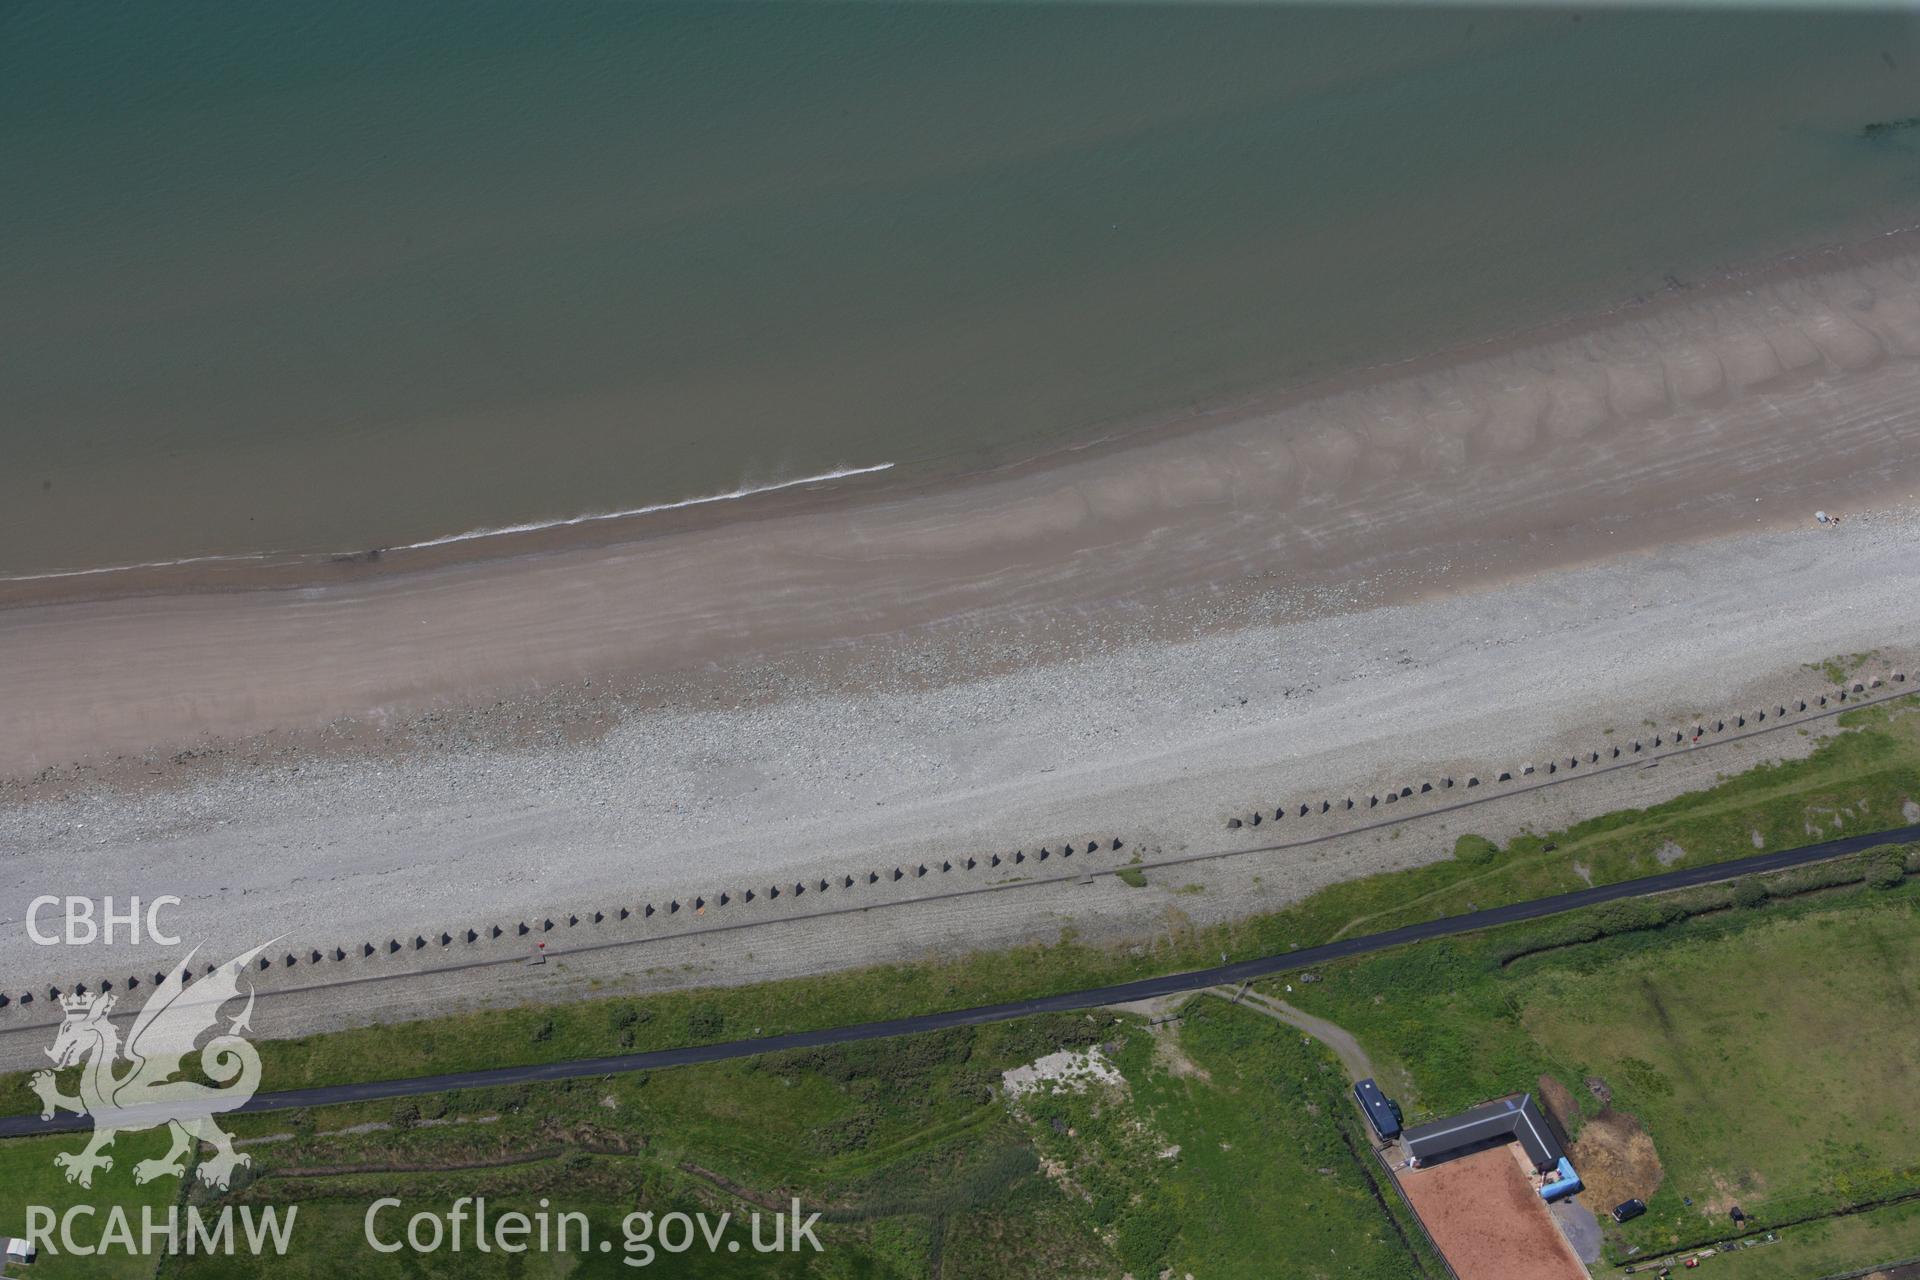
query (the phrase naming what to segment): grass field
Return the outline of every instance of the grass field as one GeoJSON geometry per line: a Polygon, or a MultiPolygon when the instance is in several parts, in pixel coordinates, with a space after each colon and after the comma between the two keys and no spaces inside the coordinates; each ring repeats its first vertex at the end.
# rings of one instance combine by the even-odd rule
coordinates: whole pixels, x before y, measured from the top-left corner
{"type": "Polygon", "coordinates": [[[1310,984],[1294,980],[1291,1000],[1356,1032],[1414,1120],[1556,1079],[1577,1108],[1570,1121],[1576,1137],[1603,1115],[1611,1117],[1596,1133],[1645,1131],[1659,1160],[1648,1216],[1608,1233],[1614,1250],[1638,1244],[1645,1253],[1731,1234],[1733,1205],[1765,1225],[1789,1224],[1920,1188],[1920,1116],[1911,1105],[1920,1089],[1920,885],[1910,880],[1890,888],[1844,886],[1781,902],[1722,889],[1720,909],[1668,924],[1505,960],[1527,936],[1518,928],[1430,944],[1330,968],[1310,984]]]}
{"type": "Polygon", "coordinates": [[[1165,1265],[1177,1276],[1414,1279],[1425,1273],[1370,1179],[1344,1078],[1330,1054],[1270,1018],[1203,997],[1189,1003],[1179,1028],[1134,1033],[1119,1043],[1112,1059],[1128,1083],[1125,1100],[1104,1089],[1027,1099],[1021,1104],[1042,1155],[1093,1222],[1113,1228],[1120,1263],[1133,1275],[1157,1275],[1165,1265]]]}
{"type": "MultiPolygon", "coordinates": [[[[657,1254],[648,1272],[675,1275],[995,1278],[1157,1274],[1163,1264],[1194,1275],[1417,1280],[1426,1273],[1350,1145],[1357,1123],[1332,1058],[1278,1022],[1214,1001],[1196,1002],[1183,1025],[1155,1028],[1110,1014],[1063,1016],[645,1075],[444,1095],[418,1104],[375,1104],[234,1120],[255,1161],[247,1181],[226,1195],[192,1194],[203,1214],[227,1205],[298,1207],[291,1256],[124,1260],[107,1270],[84,1258],[44,1257],[34,1274],[211,1277],[588,1276],[630,1274],[622,1221],[636,1209],[737,1215],[720,1253],[657,1254]],[[444,1211],[460,1196],[485,1196],[491,1217],[541,1205],[586,1214],[594,1247],[557,1255],[378,1255],[363,1243],[365,1208],[384,1195],[404,1201],[381,1219],[382,1239],[399,1239],[413,1211],[444,1211]],[[1010,1099],[1000,1087],[1001,1072],[1059,1049],[1103,1045],[1126,1079],[1124,1088],[1010,1099]],[[821,1254],[754,1254],[743,1216],[794,1199],[823,1214],[821,1254]]],[[[137,1198],[120,1164],[89,1194],[62,1183],[49,1161],[71,1139],[7,1144],[0,1222],[28,1203],[129,1203],[137,1198]]]]}
{"type": "MultiPolygon", "coordinates": [[[[1712,1270],[1698,1272],[1718,1280],[1817,1280],[1856,1272],[1864,1266],[1920,1260],[1920,1200],[1772,1232],[1772,1240],[1757,1236],[1746,1248],[1717,1253],[1709,1262],[1712,1270]]],[[[1602,1280],[1615,1280],[1630,1274],[1620,1268],[1595,1268],[1594,1274],[1602,1280]]]]}
{"type": "MultiPolygon", "coordinates": [[[[1055,1261],[1104,1258],[1103,1248],[1038,1173],[1031,1144],[991,1088],[1001,1071],[1064,1044],[1085,1042],[1102,1029],[1081,1016],[1036,1019],[817,1053],[779,1055],[677,1071],[521,1088],[455,1092],[416,1102],[367,1104],[229,1120],[255,1161],[244,1182],[224,1197],[193,1194],[204,1213],[225,1205],[297,1205],[296,1250],[291,1258],[171,1259],[159,1274],[195,1276],[631,1275],[622,1221],[639,1206],[654,1212],[764,1213],[796,1196],[827,1214],[821,1254],[757,1256],[741,1224],[727,1240],[744,1243],[741,1252],[658,1254],[648,1271],[676,1275],[925,1276],[951,1235],[965,1248],[996,1237],[1049,1239],[1055,1261]],[[386,1239],[398,1237],[410,1213],[486,1196],[494,1217],[515,1208],[531,1213],[542,1199],[588,1215],[594,1239],[613,1242],[611,1251],[516,1257],[463,1252],[454,1261],[375,1253],[363,1243],[362,1215],[380,1196],[399,1196],[407,1208],[384,1219],[386,1239]]],[[[87,1193],[66,1184],[51,1164],[52,1154],[82,1141],[76,1136],[0,1145],[0,1152],[30,1177],[0,1181],[0,1225],[23,1215],[26,1203],[130,1203],[139,1198],[125,1169],[161,1141],[122,1138],[126,1156],[87,1193]]],[[[35,1275],[101,1274],[91,1259],[43,1256],[35,1275]]],[[[110,1274],[154,1275],[150,1260],[124,1266],[110,1274]]],[[[964,1274],[1044,1275],[1017,1267],[964,1274]]],[[[177,1184],[155,1185],[170,1198],[177,1184]]]]}
{"type": "MultiPolygon", "coordinates": [[[[121,1143],[136,1156],[119,1156],[114,1173],[103,1175],[102,1180],[113,1179],[111,1197],[96,1197],[68,1183],[53,1161],[56,1154],[84,1146],[85,1135],[68,1135],[57,1138],[12,1140],[0,1144],[0,1235],[23,1236],[26,1227],[25,1206],[43,1205],[62,1215],[74,1205],[99,1204],[103,1213],[109,1204],[123,1205],[136,1224],[143,1205],[161,1213],[173,1202],[180,1187],[174,1180],[158,1180],[138,1189],[126,1173],[135,1158],[164,1155],[165,1141],[154,1144],[152,1150],[121,1143]]],[[[105,1277],[122,1280],[152,1275],[152,1264],[135,1255],[113,1254],[86,1258],[45,1258],[20,1274],[55,1280],[68,1276],[105,1277]]]]}
{"type": "Polygon", "coordinates": [[[1597,974],[1543,973],[1518,998],[1523,1029],[1558,1063],[1618,1083],[1615,1097],[1660,1139],[1669,1184],[1714,1207],[1734,1202],[1781,1220],[1798,1201],[1836,1195],[1852,1200],[1872,1193],[1879,1170],[1920,1174],[1920,1118],[1913,1113],[1920,1080],[1920,1036],[1914,1022],[1920,999],[1920,917],[1909,894],[1902,901],[1836,909],[1759,922],[1728,936],[1678,940],[1669,947],[1621,957],[1597,974]]]}

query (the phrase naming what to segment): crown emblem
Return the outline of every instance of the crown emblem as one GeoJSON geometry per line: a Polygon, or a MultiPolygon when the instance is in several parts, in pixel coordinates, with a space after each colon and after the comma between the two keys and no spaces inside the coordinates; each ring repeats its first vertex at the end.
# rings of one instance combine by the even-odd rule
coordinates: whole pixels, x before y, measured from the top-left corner
{"type": "Polygon", "coordinates": [[[64,1010],[68,1012],[85,1012],[90,1011],[99,997],[87,993],[61,997],[60,1002],[64,1010]]]}

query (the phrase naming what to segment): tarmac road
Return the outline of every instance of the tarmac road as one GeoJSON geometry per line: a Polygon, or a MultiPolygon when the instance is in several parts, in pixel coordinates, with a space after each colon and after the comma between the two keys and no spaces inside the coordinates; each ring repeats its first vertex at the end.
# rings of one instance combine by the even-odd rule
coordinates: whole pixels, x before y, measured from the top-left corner
{"type": "MultiPolygon", "coordinates": [[[[614,1056],[257,1094],[239,1112],[262,1112],[432,1094],[458,1088],[494,1087],[700,1064],[798,1048],[808,1048],[1002,1021],[1042,1013],[1090,1008],[1239,983],[1412,943],[1548,916],[1587,907],[1806,865],[1884,845],[1920,841],[1919,824],[1655,875],[1448,917],[1201,970],[998,1004],[757,1038],[614,1056]]],[[[35,1116],[0,1117],[0,1139],[91,1128],[91,1119],[63,1114],[47,1122],[35,1116]]]]}

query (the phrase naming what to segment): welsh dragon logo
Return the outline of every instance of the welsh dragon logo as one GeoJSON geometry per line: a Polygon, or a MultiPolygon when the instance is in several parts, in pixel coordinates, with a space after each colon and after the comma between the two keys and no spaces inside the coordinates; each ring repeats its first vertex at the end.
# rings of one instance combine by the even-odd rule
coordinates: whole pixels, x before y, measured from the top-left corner
{"type": "Polygon", "coordinates": [[[241,1033],[249,1027],[254,992],[248,985],[246,1006],[223,1033],[217,1033],[198,1049],[200,1074],[213,1084],[182,1077],[182,1065],[204,1033],[217,1030],[222,1006],[241,995],[239,976],[271,942],[230,960],[189,985],[186,980],[192,954],[157,987],[135,1018],[124,1043],[109,1017],[116,1001],[110,993],[62,997],[64,1020],[48,1053],[56,1068],[37,1072],[29,1082],[42,1101],[42,1120],[62,1109],[94,1119],[93,1138],[82,1151],[58,1153],[54,1159],[69,1181],[90,1188],[95,1170],[111,1170],[114,1161],[105,1151],[119,1133],[169,1127],[172,1146],[164,1157],[139,1161],[132,1171],[138,1184],[166,1175],[183,1176],[196,1138],[212,1146],[215,1154],[198,1165],[198,1177],[210,1187],[226,1190],[236,1168],[249,1164],[251,1158],[234,1150],[232,1138],[215,1123],[214,1116],[242,1107],[253,1095],[261,1078],[258,1054],[241,1033]],[[55,1073],[82,1063],[77,1098],[60,1093],[55,1073]]]}

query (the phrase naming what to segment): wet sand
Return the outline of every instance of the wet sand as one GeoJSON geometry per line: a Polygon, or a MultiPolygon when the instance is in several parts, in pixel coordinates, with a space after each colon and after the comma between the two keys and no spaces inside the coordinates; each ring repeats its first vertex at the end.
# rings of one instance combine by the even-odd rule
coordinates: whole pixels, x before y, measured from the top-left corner
{"type": "Polygon", "coordinates": [[[1464,591],[1652,547],[1805,524],[1812,511],[1904,500],[1920,483],[1920,260],[1903,249],[1822,272],[1794,272],[1635,312],[1608,324],[1454,363],[1432,363],[1261,412],[1221,413],[1215,421],[1012,474],[808,504],[796,493],[744,520],[696,519],[610,545],[538,544],[511,558],[447,564],[429,552],[292,588],[179,591],[30,603],[32,584],[17,584],[0,618],[1,777],[59,779],[67,769],[151,771],[184,751],[278,735],[283,742],[348,722],[373,730],[431,713],[567,688],[726,693],[768,662],[806,657],[819,680],[856,688],[876,661],[936,683],[1226,627],[1276,624],[1464,591]]]}

